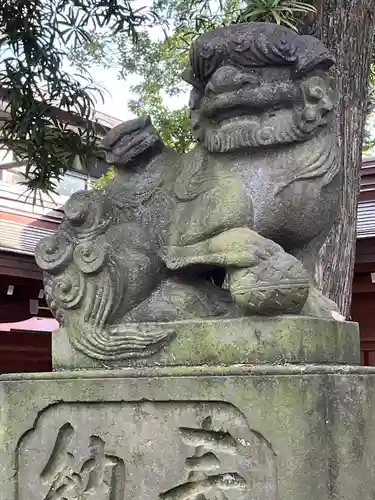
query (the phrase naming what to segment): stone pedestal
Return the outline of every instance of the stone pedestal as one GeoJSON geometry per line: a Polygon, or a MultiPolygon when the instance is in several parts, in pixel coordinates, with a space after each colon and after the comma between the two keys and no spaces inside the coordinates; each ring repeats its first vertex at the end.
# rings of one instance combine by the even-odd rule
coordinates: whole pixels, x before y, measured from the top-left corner
{"type": "Polygon", "coordinates": [[[373,498],[375,489],[375,371],[358,367],[301,365],[190,367],[128,369],[112,371],[81,371],[34,375],[2,376],[0,384],[1,418],[0,449],[1,500],[134,500],[176,499],[198,498],[201,493],[208,499],[255,500],[360,500],[373,498]]]}
{"type": "Polygon", "coordinates": [[[270,319],[259,318],[189,323],[180,322],[176,338],[153,357],[139,362],[139,366],[108,370],[61,371],[49,374],[25,374],[0,377],[0,468],[1,500],[182,500],[188,499],[257,500],[360,500],[373,498],[375,489],[375,370],[344,364],[359,362],[357,325],[304,318],[283,317],[270,319]]]}
{"type": "Polygon", "coordinates": [[[153,347],[154,354],[149,356],[131,357],[115,355],[106,359],[94,358],[76,349],[70,342],[66,330],[62,328],[53,334],[53,365],[55,370],[91,368],[100,369],[105,368],[139,366],[197,366],[202,365],[225,366],[233,364],[253,364],[314,363],[359,364],[360,357],[358,324],[301,316],[284,316],[274,317],[252,316],[233,319],[190,320],[161,323],[143,323],[126,325],[131,332],[137,332],[138,338],[142,339],[146,336],[162,338],[168,340],[153,347]]]}
{"type": "Polygon", "coordinates": [[[35,259],[44,273],[46,301],[64,327],[53,336],[54,375],[0,377],[0,500],[375,500],[375,397],[375,371],[359,368],[359,338],[357,325],[332,321],[340,318],[337,306],[315,287],[313,277],[321,245],[337,217],[340,195],[340,164],[337,160],[334,85],[328,70],[335,61],[320,41],[269,23],[239,23],[204,34],[193,42],[184,78],[192,85],[191,116],[198,145],[181,157],[165,146],[147,116],[111,129],[100,145],[100,157],[118,169],[116,179],[105,189],[75,193],[65,205],[65,219],[57,233],[39,243],[35,259]]]}

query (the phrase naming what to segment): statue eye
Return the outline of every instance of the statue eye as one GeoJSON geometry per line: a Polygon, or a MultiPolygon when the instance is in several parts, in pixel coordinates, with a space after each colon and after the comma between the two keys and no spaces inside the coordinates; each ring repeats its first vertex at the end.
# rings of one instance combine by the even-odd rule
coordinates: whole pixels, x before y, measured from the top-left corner
{"type": "Polygon", "coordinates": [[[310,97],[312,97],[318,100],[322,99],[324,95],[323,89],[320,86],[316,85],[309,88],[309,93],[310,97]]]}
{"type": "Polygon", "coordinates": [[[255,86],[256,86],[260,85],[261,81],[261,80],[258,75],[255,72],[251,72],[253,73],[243,75],[242,79],[242,83],[245,84],[249,84],[255,86]]]}

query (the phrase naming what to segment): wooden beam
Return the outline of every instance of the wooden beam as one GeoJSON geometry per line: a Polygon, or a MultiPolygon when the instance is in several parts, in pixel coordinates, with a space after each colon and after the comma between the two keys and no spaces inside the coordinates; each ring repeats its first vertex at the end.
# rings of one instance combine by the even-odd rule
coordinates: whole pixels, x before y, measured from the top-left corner
{"type": "Polygon", "coordinates": [[[16,254],[9,252],[0,251],[0,275],[19,277],[42,281],[42,272],[38,267],[33,256],[18,254],[16,254]]]}

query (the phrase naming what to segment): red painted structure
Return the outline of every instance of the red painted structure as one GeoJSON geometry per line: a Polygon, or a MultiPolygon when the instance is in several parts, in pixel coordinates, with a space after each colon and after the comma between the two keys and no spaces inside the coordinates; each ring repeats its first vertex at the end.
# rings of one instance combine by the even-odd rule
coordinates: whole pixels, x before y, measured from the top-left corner
{"type": "Polygon", "coordinates": [[[356,259],[351,312],[352,319],[360,323],[361,341],[361,363],[365,365],[370,365],[375,366],[375,324],[374,320],[375,300],[375,157],[364,161],[361,174],[361,190],[358,211],[357,236],[356,259]]]}
{"type": "MultiPolygon", "coordinates": [[[[36,244],[42,238],[52,233],[62,219],[62,206],[71,194],[78,190],[89,188],[91,180],[100,176],[106,167],[98,162],[89,173],[83,171],[78,162],[74,166],[73,171],[65,176],[57,188],[58,194],[34,200],[26,195],[24,186],[19,185],[19,181],[24,179],[22,173],[24,167],[16,162],[11,152],[2,150],[0,154],[0,373],[14,372],[51,371],[51,333],[58,325],[52,317],[44,298],[42,275],[36,264],[33,256],[36,244]]],[[[103,114],[96,113],[92,123],[99,137],[104,135],[111,128],[118,125],[120,121],[103,114]]],[[[56,116],[72,128],[85,125],[79,116],[56,109],[56,116]]],[[[7,114],[1,98],[6,98],[0,89],[0,119],[7,114]]]]}

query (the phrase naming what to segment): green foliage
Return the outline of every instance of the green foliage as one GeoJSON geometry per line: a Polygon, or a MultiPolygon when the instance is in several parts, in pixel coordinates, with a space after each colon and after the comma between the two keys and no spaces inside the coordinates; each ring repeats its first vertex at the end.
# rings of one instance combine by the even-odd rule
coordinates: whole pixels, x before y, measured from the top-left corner
{"type": "Polygon", "coordinates": [[[375,154],[375,131],[371,128],[371,124],[374,128],[375,120],[371,120],[371,116],[373,119],[373,115],[375,107],[375,53],[374,55],[374,63],[370,69],[369,85],[368,104],[368,114],[370,118],[368,121],[365,131],[364,143],[363,148],[364,155],[375,154]]]}
{"type": "Polygon", "coordinates": [[[247,5],[241,12],[239,18],[240,22],[249,21],[257,21],[274,22],[278,24],[282,24],[292,29],[297,31],[297,26],[302,15],[316,12],[315,7],[308,3],[304,2],[288,0],[258,0],[255,2],[248,1],[247,5]]]}
{"type": "Polygon", "coordinates": [[[93,186],[93,189],[97,190],[101,190],[103,189],[114,179],[116,172],[114,167],[111,167],[110,169],[97,180],[93,186]]]}
{"type": "Polygon", "coordinates": [[[139,116],[146,115],[151,115],[154,124],[166,145],[180,153],[184,153],[190,150],[196,141],[192,135],[189,114],[189,108],[186,106],[175,110],[167,107],[162,100],[161,93],[163,89],[151,83],[149,86],[143,85],[139,92],[142,97],[135,101],[135,100],[129,102],[129,109],[139,116]]]}
{"type": "Polygon", "coordinates": [[[28,188],[34,190],[53,191],[62,174],[72,166],[74,157],[78,155],[83,163],[89,161],[96,143],[95,129],[89,122],[95,102],[96,88],[87,72],[72,76],[62,69],[68,46],[78,49],[84,45],[88,46],[92,43],[91,32],[106,28],[114,35],[120,34],[132,43],[136,40],[138,29],[156,20],[156,15],[149,11],[134,8],[134,0],[3,0],[0,4],[0,97],[8,102],[7,111],[10,116],[0,131],[0,141],[4,146],[13,150],[26,165],[26,181],[28,188]],[[81,126],[73,130],[59,120],[58,109],[77,113],[82,119],[81,126]]]}
{"type": "Polygon", "coordinates": [[[83,49],[71,51],[71,60],[80,67],[99,63],[105,67],[119,67],[119,77],[125,80],[132,76],[137,78],[138,82],[130,87],[135,98],[129,102],[129,107],[136,115],[149,114],[166,144],[181,152],[189,150],[195,142],[191,132],[187,105],[181,106],[189,87],[181,81],[181,74],[188,64],[188,50],[193,40],[206,31],[217,27],[250,20],[255,21],[268,21],[291,26],[295,29],[298,22],[308,13],[315,12],[315,8],[308,3],[285,0],[171,0],[155,0],[152,10],[157,16],[163,26],[167,27],[164,33],[156,37],[152,31],[141,32],[137,45],[130,43],[129,39],[120,34],[117,38],[110,35],[93,35],[89,44],[83,49]]]}

